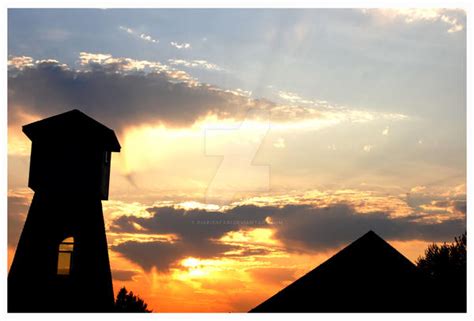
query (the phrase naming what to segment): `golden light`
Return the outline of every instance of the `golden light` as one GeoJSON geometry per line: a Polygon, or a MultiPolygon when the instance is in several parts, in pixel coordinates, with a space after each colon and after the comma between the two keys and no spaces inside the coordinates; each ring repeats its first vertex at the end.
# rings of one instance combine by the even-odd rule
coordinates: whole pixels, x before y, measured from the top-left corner
{"type": "Polygon", "coordinates": [[[244,245],[253,245],[251,246],[264,245],[268,246],[275,245],[279,245],[280,243],[277,239],[273,238],[274,234],[274,230],[269,228],[256,228],[251,230],[247,230],[231,231],[227,233],[222,237],[218,240],[224,243],[228,243],[244,245]]]}
{"type": "Polygon", "coordinates": [[[22,131],[22,125],[34,122],[43,118],[38,115],[26,113],[22,111],[22,106],[14,106],[14,108],[20,110],[16,113],[17,121],[14,123],[8,123],[8,155],[12,155],[29,156],[31,149],[31,142],[22,131]]]}
{"type": "Polygon", "coordinates": [[[182,202],[176,205],[175,207],[177,208],[181,208],[187,210],[197,209],[211,211],[217,211],[221,209],[222,208],[218,205],[214,204],[207,204],[195,201],[185,201],[187,202],[182,202]]]}
{"type": "Polygon", "coordinates": [[[199,259],[193,257],[189,257],[187,258],[182,260],[181,263],[182,266],[190,268],[194,268],[200,265],[200,263],[199,259]]]}

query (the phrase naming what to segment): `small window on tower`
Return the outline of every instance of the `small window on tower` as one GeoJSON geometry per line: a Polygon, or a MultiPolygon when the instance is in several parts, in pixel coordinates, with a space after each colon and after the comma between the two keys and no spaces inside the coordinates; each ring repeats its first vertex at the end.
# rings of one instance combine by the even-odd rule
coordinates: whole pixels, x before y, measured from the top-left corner
{"type": "Polygon", "coordinates": [[[63,241],[59,246],[59,250],[57,270],[57,274],[60,275],[69,275],[70,273],[71,267],[71,263],[72,255],[74,247],[74,239],[73,237],[69,237],[63,240],[63,241]]]}

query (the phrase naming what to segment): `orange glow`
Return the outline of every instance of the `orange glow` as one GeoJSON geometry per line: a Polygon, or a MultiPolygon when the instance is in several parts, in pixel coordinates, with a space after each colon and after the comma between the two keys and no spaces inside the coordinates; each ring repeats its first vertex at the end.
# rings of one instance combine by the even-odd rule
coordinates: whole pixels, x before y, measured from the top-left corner
{"type": "Polygon", "coordinates": [[[8,263],[7,261],[8,265],[8,269],[10,269],[12,262],[14,258],[15,252],[16,249],[13,247],[9,246],[8,249],[8,263]]]}
{"type": "MultiPolygon", "coordinates": [[[[110,250],[109,253],[115,293],[124,286],[144,299],[155,312],[245,312],[306,273],[337,252],[339,248],[325,252],[309,254],[287,252],[281,241],[275,238],[275,231],[273,227],[266,227],[231,231],[214,241],[239,247],[238,249],[225,253],[219,258],[182,257],[167,273],[152,269],[146,272],[137,264],[110,250]],[[251,250],[249,255],[243,254],[247,250],[251,250]]],[[[319,204],[328,204],[345,199],[362,199],[363,195],[370,197],[371,193],[344,190],[333,192],[320,192],[315,190],[293,195],[273,195],[251,198],[240,203],[253,203],[258,205],[269,204],[278,205],[303,203],[313,201],[319,204]]],[[[127,233],[107,232],[109,246],[126,241],[148,242],[153,241],[176,242],[180,237],[173,234],[150,234],[141,226],[135,226],[136,233],[127,233]]],[[[134,214],[140,217],[150,217],[150,213],[145,210],[151,205],[115,201],[103,202],[106,223],[108,227],[112,220],[122,215],[134,214]]],[[[392,245],[413,262],[423,253],[429,242],[413,240],[414,241],[390,241],[392,245]]],[[[31,197],[31,191],[10,191],[8,196],[23,197],[27,203],[31,197]]],[[[183,202],[176,207],[189,208],[199,208],[203,205],[198,202],[183,202]]],[[[10,267],[14,252],[12,244],[8,251],[8,262],[10,267]]],[[[367,204],[376,204],[383,201],[375,197],[374,203],[367,199],[367,204]]]]}
{"type": "MultiPolygon", "coordinates": [[[[20,124],[25,124],[40,120],[42,116],[29,114],[22,112],[18,112],[17,116],[18,118],[18,124],[9,123],[8,130],[8,155],[14,155],[29,156],[31,148],[31,142],[22,131],[22,128],[20,124]]],[[[16,107],[21,110],[21,106],[16,107]]]]}
{"type": "Polygon", "coordinates": [[[122,269],[136,269],[138,273],[133,280],[125,281],[114,280],[114,289],[116,293],[123,285],[139,294],[149,305],[156,312],[245,312],[324,261],[334,252],[325,253],[312,255],[302,255],[294,254],[283,257],[255,259],[251,257],[243,260],[223,258],[219,259],[201,259],[193,257],[188,257],[180,261],[179,266],[168,273],[160,273],[153,269],[148,272],[141,271],[137,266],[111,251],[111,266],[122,269]]]}
{"type": "Polygon", "coordinates": [[[182,260],[181,265],[185,267],[195,268],[195,267],[199,266],[199,259],[193,258],[194,257],[189,257],[187,258],[182,260]]]}
{"type": "Polygon", "coordinates": [[[226,243],[230,243],[242,245],[248,244],[253,245],[280,245],[280,242],[276,239],[273,238],[274,234],[274,230],[267,228],[255,228],[255,229],[244,231],[233,231],[229,232],[219,239],[220,241],[226,243]]]}
{"type": "Polygon", "coordinates": [[[418,240],[411,240],[409,241],[388,241],[391,245],[411,261],[415,263],[418,258],[423,255],[425,250],[429,245],[434,242],[429,242],[418,240]]]}
{"type": "MultiPolygon", "coordinates": [[[[155,312],[245,312],[277,292],[314,268],[341,249],[337,248],[330,251],[310,255],[306,254],[284,253],[278,257],[268,256],[257,258],[252,257],[235,259],[224,258],[214,259],[202,259],[195,257],[188,257],[181,260],[178,266],[169,273],[160,273],[153,269],[148,272],[144,272],[137,266],[111,251],[111,264],[114,268],[129,269],[135,269],[137,273],[133,280],[125,281],[114,280],[114,290],[118,291],[120,287],[125,286],[141,296],[155,312]]],[[[389,242],[403,254],[413,261],[422,254],[429,242],[417,241],[389,242]]],[[[258,231],[245,235],[238,233],[224,238],[246,242],[253,236],[260,235],[256,238],[264,242],[267,232],[258,231]]]]}

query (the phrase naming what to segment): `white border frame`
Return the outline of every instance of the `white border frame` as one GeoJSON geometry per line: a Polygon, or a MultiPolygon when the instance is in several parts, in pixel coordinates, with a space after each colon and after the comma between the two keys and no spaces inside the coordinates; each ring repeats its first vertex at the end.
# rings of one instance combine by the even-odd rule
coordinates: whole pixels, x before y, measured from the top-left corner
{"type": "MultiPolygon", "coordinates": [[[[237,313],[233,314],[219,313],[167,313],[123,315],[119,314],[6,314],[7,280],[7,193],[8,189],[7,154],[7,65],[8,53],[7,26],[8,8],[372,8],[388,7],[393,8],[407,7],[414,8],[438,7],[449,8],[461,8],[466,11],[467,51],[466,105],[467,111],[467,213],[471,213],[474,208],[471,202],[474,198],[472,189],[474,157],[473,153],[474,133],[472,103],[472,26],[471,19],[472,1],[443,1],[413,0],[359,1],[337,0],[330,1],[284,0],[181,0],[167,1],[137,0],[105,0],[100,1],[88,0],[61,1],[49,0],[42,1],[28,0],[7,0],[2,2],[3,6],[0,16],[0,31],[2,35],[3,45],[1,56],[3,63],[1,67],[2,75],[0,82],[2,94],[0,120],[3,127],[0,137],[0,160],[1,176],[6,178],[0,185],[1,232],[0,269],[0,315],[9,320],[21,320],[25,319],[44,320],[62,320],[66,318],[73,320],[82,319],[106,319],[111,320],[155,318],[159,320],[187,320],[191,319],[204,320],[248,320],[273,319],[280,320],[285,319],[314,320],[315,318],[323,320],[338,320],[342,319],[359,320],[400,320],[470,320],[474,315],[473,280],[472,273],[468,273],[468,313],[464,314],[380,314],[376,313],[348,314],[253,314],[237,313]]],[[[467,214],[467,230],[472,231],[473,220],[467,214]]],[[[474,266],[472,256],[468,254],[468,270],[474,266]]],[[[469,237],[468,244],[474,244],[469,237]]]]}

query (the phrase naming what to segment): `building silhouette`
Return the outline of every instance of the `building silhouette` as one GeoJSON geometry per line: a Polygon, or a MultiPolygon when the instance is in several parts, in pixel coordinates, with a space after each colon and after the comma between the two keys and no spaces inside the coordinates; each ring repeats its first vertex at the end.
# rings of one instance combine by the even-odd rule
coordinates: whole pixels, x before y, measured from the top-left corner
{"type": "Polygon", "coordinates": [[[437,300],[432,282],[410,261],[385,241],[372,231],[365,234],[332,257],[314,269],[250,311],[251,312],[439,312],[445,309],[437,300]]]}
{"type": "Polygon", "coordinates": [[[23,131],[32,142],[28,186],[35,192],[8,276],[8,312],[105,312],[112,311],[114,302],[112,281],[101,201],[108,199],[111,158],[111,152],[119,152],[121,148],[114,131],[77,110],[74,110],[23,126],[23,131]]]}

